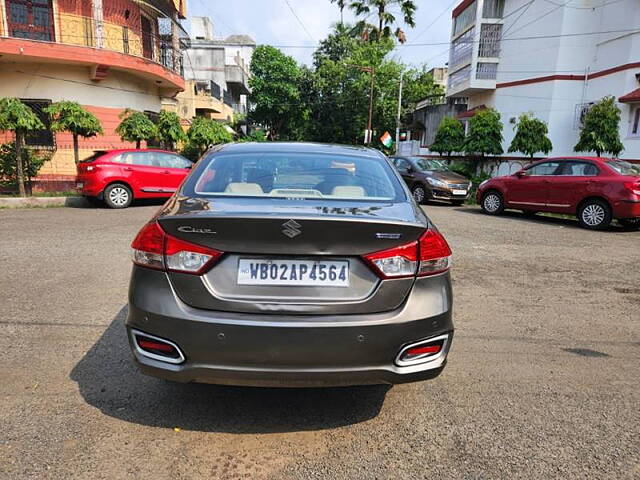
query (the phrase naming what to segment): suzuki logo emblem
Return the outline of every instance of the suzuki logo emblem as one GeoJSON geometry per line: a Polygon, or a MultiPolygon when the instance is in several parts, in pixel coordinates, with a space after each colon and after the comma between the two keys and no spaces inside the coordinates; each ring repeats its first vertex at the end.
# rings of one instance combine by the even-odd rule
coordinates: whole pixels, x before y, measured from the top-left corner
{"type": "Polygon", "coordinates": [[[281,225],[285,228],[283,228],[282,233],[288,237],[293,238],[301,234],[302,232],[300,228],[301,226],[299,223],[291,219],[281,225]]]}

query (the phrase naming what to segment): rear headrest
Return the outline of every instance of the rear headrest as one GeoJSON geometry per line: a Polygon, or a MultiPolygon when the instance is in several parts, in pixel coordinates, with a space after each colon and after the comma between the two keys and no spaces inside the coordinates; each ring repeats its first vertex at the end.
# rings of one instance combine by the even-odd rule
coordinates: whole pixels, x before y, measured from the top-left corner
{"type": "Polygon", "coordinates": [[[263,195],[264,193],[260,185],[256,183],[249,183],[233,182],[228,184],[225,190],[225,193],[229,193],[243,195],[263,195]]]}
{"type": "Polygon", "coordinates": [[[354,186],[341,185],[333,187],[331,195],[336,196],[349,198],[356,197],[365,197],[366,195],[365,189],[359,186],[354,186]]]}

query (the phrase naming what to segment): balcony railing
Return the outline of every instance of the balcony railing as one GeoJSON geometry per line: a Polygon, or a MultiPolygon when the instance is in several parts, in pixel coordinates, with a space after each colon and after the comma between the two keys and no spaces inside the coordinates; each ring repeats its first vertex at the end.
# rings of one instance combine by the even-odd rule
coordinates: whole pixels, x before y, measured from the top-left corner
{"type": "Polygon", "coordinates": [[[182,47],[179,37],[175,34],[172,19],[140,15],[139,10],[136,18],[132,18],[135,14],[128,14],[129,10],[123,9],[122,18],[110,12],[97,18],[65,12],[58,8],[55,14],[50,2],[43,2],[42,6],[31,6],[31,2],[22,2],[11,0],[6,0],[7,18],[6,28],[1,28],[2,36],[103,49],[141,57],[155,62],[176,73],[182,75],[182,47]]]}

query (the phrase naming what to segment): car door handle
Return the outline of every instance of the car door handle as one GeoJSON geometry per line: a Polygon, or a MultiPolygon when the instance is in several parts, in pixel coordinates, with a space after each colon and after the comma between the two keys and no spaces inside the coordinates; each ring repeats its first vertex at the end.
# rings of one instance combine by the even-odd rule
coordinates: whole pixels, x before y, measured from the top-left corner
{"type": "Polygon", "coordinates": [[[126,171],[133,171],[133,168],[129,167],[124,167],[123,170],[126,171]]]}
{"type": "Polygon", "coordinates": [[[163,173],[165,174],[169,174],[172,173],[168,170],[164,170],[163,173]]]}

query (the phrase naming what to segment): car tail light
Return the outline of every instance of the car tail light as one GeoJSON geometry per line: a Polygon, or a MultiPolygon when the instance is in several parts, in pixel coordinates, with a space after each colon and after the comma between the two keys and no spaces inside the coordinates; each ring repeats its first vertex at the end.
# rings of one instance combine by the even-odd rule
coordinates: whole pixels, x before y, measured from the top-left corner
{"type": "Polygon", "coordinates": [[[638,195],[640,196],[640,181],[632,181],[630,182],[624,182],[624,185],[626,189],[631,191],[633,194],[638,195]]]}
{"type": "Polygon", "coordinates": [[[449,340],[449,333],[436,337],[424,340],[407,345],[401,349],[395,361],[398,366],[408,366],[423,363],[435,361],[442,358],[446,354],[447,344],[449,340]]]}
{"type": "Polygon", "coordinates": [[[208,270],[221,256],[223,252],[210,248],[190,243],[167,234],[157,222],[150,222],[143,227],[134,240],[131,246],[133,250],[133,262],[139,265],[151,268],[199,275],[208,270]]]}
{"type": "Polygon", "coordinates": [[[410,276],[414,276],[416,272],[418,252],[418,245],[416,241],[412,243],[373,253],[364,256],[364,259],[372,265],[382,278],[394,278],[410,276]]]}
{"type": "Polygon", "coordinates": [[[365,255],[364,258],[382,278],[397,278],[417,275],[426,276],[444,272],[450,268],[451,262],[451,250],[441,233],[431,226],[420,238],[417,242],[413,242],[405,245],[365,255]]]}
{"type": "Polygon", "coordinates": [[[431,227],[423,234],[419,241],[420,262],[418,272],[418,276],[423,276],[432,275],[443,272],[449,269],[451,265],[451,257],[452,253],[450,248],[443,235],[435,228],[431,227]]]}

